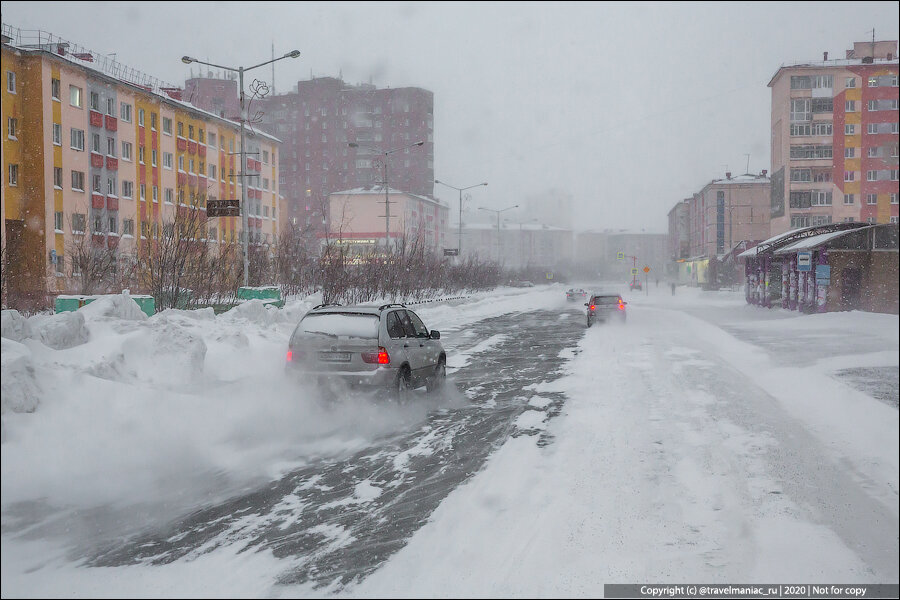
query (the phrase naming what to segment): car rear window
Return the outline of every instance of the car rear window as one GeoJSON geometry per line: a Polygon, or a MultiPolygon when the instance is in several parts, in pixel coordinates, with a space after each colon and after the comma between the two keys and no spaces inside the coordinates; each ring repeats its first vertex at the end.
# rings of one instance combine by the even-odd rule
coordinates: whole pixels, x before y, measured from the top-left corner
{"type": "Polygon", "coordinates": [[[297,333],[321,334],[359,338],[370,338],[377,339],[379,319],[377,315],[354,313],[326,313],[316,314],[305,315],[298,326],[297,333]]]}
{"type": "Polygon", "coordinates": [[[595,298],[595,304],[599,304],[603,305],[608,304],[618,304],[620,299],[616,296],[602,296],[595,298]]]}

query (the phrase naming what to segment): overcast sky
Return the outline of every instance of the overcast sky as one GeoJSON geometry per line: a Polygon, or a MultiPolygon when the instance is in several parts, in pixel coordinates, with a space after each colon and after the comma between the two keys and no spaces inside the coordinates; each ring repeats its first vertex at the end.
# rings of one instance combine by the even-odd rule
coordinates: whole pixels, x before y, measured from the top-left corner
{"type": "MultiPolygon", "coordinates": [[[[572,194],[576,204],[576,229],[622,228],[664,233],[671,207],[729,169],[737,173],[750,172],[770,169],[770,91],[766,84],[783,63],[843,57],[854,41],[877,39],[898,40],[898,2],[659,3],[396,2],[154,2],[3,2],[3,22],[22,29],[41,29],[103,54],[115,53],[119,62],[180,86],[191,72],[179,59],[186,54],[218,64],[247,67],[270,59],[273,42],[277,56],[298,48],[302,57],[277,62],[275,89],[285,93],[302,78],[342,75],[347,83],[371,82],[380,87],[418,86],[434,92],[435,176],[459,188],[487,181],[490,185],[472,190],[471,211],[480,206],[498,209],[521,203],[525,197],[556,187],[572,194]]],[[[458,192],[436,185],[435,194],[457,209],[458,192]]],[[[272,79],[270,66],[252,72],[255,78],[272,79]]]]}

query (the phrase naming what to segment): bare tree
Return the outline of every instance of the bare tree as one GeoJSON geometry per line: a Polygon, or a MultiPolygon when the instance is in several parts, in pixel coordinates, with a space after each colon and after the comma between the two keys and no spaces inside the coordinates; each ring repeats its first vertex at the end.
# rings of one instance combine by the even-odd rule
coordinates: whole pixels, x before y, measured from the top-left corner
{"type": "Polygon", "coordinates": [[[204,260],[208,251],[207,243],[201,236],[201,231],[206,219],[205,214],[194,206],[178,205],[172,219],[151,225],[149,237],[140,244],[139,251],[141,285],[155,297],[159,309],[185,307],[190,303],[192,290],[186,286],[191,283],[192,274],[205,267],[204,260]]]}

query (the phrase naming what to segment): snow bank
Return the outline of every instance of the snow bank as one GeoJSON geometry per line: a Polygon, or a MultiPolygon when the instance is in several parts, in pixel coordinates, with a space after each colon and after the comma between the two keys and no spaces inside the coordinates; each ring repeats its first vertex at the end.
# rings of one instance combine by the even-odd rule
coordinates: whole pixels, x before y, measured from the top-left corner
{"type": "Polygon", "coordinates": [[[12,412],[23,413],[35,412],[40,400],[40,389],[37,383],[31,352],[24,344],[3,337],[0,355],[0,371],[2,375],[0,379],[0,388],[2,399],[2,407],[0,413],[12,412]]]}
{"type": "Polygon", "coordinates": [[[279,309],[270,304],[258,299],[253,299],[242,303],[221,315],[220,318],[228,322],[245,321],[255,325],[268,326],[280,320],[279,309]]]}
{"type": "Polygon", "coordinates": [[[194,382],[203,374],[207,346],[201,337],[190,332],[178,324],[167,320],[155,320],[148,333],[142,332],[127,339],[122,345],[126,365],[142,380],[170,387],[194,382]]]}
{"type": "Polygon", "coordinates": [[[23,316],[16,310],[2,310],[2,337],[10,339],[19,342],[25,339],[32,337],[32,332],[27,318],[23,316]]]}
{"type": "Polygon", "coordinates": [[[95,300],[81,308],[77,312],[82,313],[87,320],[105,319],[112,318],[129,321],[142,321],[148,318],[135,301],[128,294],[120,294],[118,295],[107,295],[99,297],[95,300]]]}
{"type": "Polygon", "coordinates": [[[85,325],[85,316],[80,311],[64,312],[53,315],[36,315],[28,320],[33,333],[31,337],[39,340],[47,346],[57,350],[67,349],[84,344],[90,339],[90,334],[85,325]]]}

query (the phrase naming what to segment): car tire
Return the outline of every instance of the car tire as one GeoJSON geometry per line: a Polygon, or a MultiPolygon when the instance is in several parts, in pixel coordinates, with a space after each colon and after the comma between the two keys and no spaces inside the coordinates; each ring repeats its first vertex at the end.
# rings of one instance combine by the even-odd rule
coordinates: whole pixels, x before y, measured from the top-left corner
{"type": "Polygon", "coordinates": [[[444,359],[440,359],[438,364],[435,368],[434,374],[430,377],[426,383],[426,391],[429,393],[439,392],[444,386],[446,378],[446,365],[444,359]]]}
{"type": "Polygon", "coordinates": [[[587,326],[588,328],[592,327],[593,321],[591,317],[588,317],[587,320],[587,326]]]}
{"type": "Polygon", "coordinates": [[[411,375],[408,367],[402,367],[395,380],[393,388],[394,398],[398,404],[405,404],[409,402],[412,390],[411,385],[411,375]]]}

